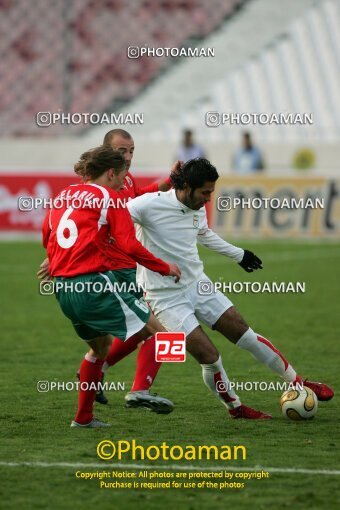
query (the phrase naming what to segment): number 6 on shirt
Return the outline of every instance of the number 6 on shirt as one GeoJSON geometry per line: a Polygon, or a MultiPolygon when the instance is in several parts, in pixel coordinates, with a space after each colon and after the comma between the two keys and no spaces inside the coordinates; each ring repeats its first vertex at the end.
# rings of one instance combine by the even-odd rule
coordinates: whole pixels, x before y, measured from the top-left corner
{"type": "Polygon", "coordinates": [[[77,239],[78,235],[78,230],[76,224],[73,220],[69,219],[69,217],[72,213],[74,209],[70,206],[64,213],[61,218],[56,232],[57,240],[59,246],[66,249],[72,247],[75,243],[77,239]],[[64,237],[64,233],[65,229],[69,231],[69,237],[64,237]]]}

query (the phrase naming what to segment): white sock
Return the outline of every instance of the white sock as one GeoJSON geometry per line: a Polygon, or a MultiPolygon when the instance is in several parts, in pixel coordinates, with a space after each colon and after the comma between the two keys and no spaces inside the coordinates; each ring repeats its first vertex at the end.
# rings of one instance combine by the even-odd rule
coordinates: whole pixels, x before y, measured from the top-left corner
{"type": "Polygon", "coordinates": [[[230,382],[222,364],[221,356],[215,363],[209,364],[201,364],[202,369],[202,373],[203,379],[206,385],[221,401],[228,409],[233,409],[241,405],[239,398],[234,391],[230,387],[230,382]]]}
{"type": "Polygon", "coordinates": [[[259,361],[263,363],[280,376],[287,382],[294,382],[297,376],[296,372],[293,368],[278,350],[274,346],[274,345],[265,338],[260,335],[255,333],[250,327],[235,344],[241,348],[247,350],[259,361]]]}

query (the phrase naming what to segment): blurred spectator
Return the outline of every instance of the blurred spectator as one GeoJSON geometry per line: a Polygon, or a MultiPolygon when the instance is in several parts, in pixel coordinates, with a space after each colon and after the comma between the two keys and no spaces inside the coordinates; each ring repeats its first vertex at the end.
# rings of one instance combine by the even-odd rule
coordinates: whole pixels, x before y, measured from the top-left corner
{"type": "Polygon", "coordinates": [[[205,153],[204,149],[193,141],[193,132],[187,128],[183,133],[183,139],[182,144],[178,150],[177,159],[181,161],[185,162],[191,159],[198,158],[205,158],[205,153]]]}
{"type": "Polygon", "coordinates": [[[261,152],[257,147],[253,145],[250,133],[246,132],[243,134],[242,147],[236,154],[234,158],[234,169],[239,173],[251,173],[260,171],[264,169],[264,165],[262,156],[261,152]]]}

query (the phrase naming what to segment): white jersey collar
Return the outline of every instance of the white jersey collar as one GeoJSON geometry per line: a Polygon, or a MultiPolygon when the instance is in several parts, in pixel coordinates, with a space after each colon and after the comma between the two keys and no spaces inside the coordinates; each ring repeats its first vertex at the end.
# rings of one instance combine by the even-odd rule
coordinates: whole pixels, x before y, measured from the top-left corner
{"type": "Polygon", "coordinates": [[[175,189],[171,189],[170,192],[171,192],[171,196],[173,201],[182,211],[186,213],[191,212],[195,212],[195,211],[188,207],[180,201],[177,198],[175,189]]]}

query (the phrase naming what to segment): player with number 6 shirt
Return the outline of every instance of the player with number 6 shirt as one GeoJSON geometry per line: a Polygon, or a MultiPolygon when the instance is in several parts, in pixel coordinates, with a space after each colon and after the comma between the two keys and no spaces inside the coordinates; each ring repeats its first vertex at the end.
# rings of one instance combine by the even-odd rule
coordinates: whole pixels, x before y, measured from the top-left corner
{"type": "MultiPolygon", "coordinates": [[[[172,412],[174,405],[169,399],[155,393],[151,393],[150,389],[157,375],[162,363],[155,359],[155,337],[150,337],[146,343],[137,333],[123,343],[118,337],[113,339],[106,359],[103,365],[101,383],[104,378],[104,373],[109,367],[113,366],[139,347],[135,375],[131,389],[125,396],[126,408],[144,408],[157,413],[164,414],[172,412]]],[[[111,147],[119,152],[125,159],[127,172],[125,177],[123,187],[118,191],[120,198],[129,200],[147,193],[158,191],[166,191],[171,187],[170,178],[161,180],[143,187],[138,187],[133,176],[129,171],[134,154],[135,146],[134,141],[130,133],[122,129],[115,128],[106,133],[103,144],[111,147]]],[[[130,255],[126,253],[115,243],[110,243],[108,254],[114,260],[115,276],[122,284],[127,286],[138,299],[142,298],[143,292],[137,288],[136,277],[136,262],[130,255]]],[[[88,179],[85,161],[87,156],[86,152],[76,166],[75,170],[85,183],[88,179]]],[[[49,279],[49,261],[45,258],[40,267],[38,278],[49,279]]],[[[108,400],[101,386],[97,389],[96,400],[99,404],[107,404],[108,400]]],[[[177,161],[173,166],[172,171],[176,172],[180,167],[181,162],[177,161]]]]}
{"type": "Polygon", "coordinates": [[[78,335],[89,344],[90,349],[82,363],[80,370],[80,385],[77,414],[71,426],[95,428],[109,425],[93,418],[93,407],[98,383],[101,377],[102,367],[112,340],[112,335],[124,341],[137,333],[144,340],[164,329],[148,308],[131,293],[117,291],[117,279],[114,273],[115,265],[111,254],[107,256],[109,244],[113,242],[138,263],[166,277],[173,276],[177,282],[180,277],[180,269],[174,264],[169,264],[154,256],[137,241],[133,224],[128,211],[117,192],[123,187],[127,171],[125,158],[109,146],[101,146],[85,153],[81,159],[81,166],[85,165],[88,178],[86,183],[69,186],[58,195],[58,208],[52,207],[45,220],[43,228],[43,243],[49,257],[49,273],[58,283],[57,299],[63,312],[71,321],[78,335]]]}

